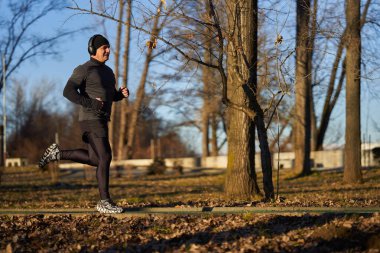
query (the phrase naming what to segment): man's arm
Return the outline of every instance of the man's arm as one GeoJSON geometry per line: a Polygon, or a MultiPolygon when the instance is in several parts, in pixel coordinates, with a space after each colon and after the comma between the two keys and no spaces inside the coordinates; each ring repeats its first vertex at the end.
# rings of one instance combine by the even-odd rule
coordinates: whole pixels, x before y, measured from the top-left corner
{"type": "Polygon", "coordinates": [[[86,73],[83,67],[79,66],[74,70],[72,75],[69,79],[65,87],[62,95],[72,102],[80,105],[87,108],[91,108],[95,110],[99,110],[102,108],[103,104],[102,102],[95,99],[90,98],[86,97],[79,93],[78,89],[84,84],[85,80],[86,73]]]}
{"type": "Polygon", "coordinates": [[[124,98],[130,97],[129,96],[129,90],[125,87],[120,87],[118,91],[115,89],[114,101],[119,101],[123,99],[124,98]]]}

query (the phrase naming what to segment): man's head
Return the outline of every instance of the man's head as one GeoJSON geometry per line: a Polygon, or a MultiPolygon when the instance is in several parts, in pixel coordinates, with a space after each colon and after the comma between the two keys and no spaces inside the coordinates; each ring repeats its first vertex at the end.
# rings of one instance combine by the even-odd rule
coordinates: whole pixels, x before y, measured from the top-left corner
{"type": "Polygon", "coordinates": [[[110,50],[110,46],[109,42],[106,38],[99,34],[96,34],[90,38],[88,45],[88,51],[92,57],[100,62],[104,62],[108,60],[109,58],[110,50]]]}

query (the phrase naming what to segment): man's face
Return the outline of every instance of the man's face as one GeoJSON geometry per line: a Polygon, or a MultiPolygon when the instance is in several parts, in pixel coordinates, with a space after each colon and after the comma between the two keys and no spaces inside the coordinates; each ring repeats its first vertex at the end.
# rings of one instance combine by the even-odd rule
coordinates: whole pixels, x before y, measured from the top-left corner
{"type": "Polygon", "coordinates": [[[109,59],[110,51],[110,46],[108,45],[104,45],[98,48],[94,57],[98,61],[103,63],[109,59]]]}

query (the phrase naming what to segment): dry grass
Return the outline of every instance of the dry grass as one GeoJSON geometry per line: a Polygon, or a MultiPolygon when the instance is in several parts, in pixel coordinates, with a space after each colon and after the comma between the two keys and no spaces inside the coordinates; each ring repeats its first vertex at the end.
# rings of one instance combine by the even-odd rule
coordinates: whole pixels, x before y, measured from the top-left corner
{"type": "MultiPolygon", "coordinates": [[[[224,178],[224,173],[208,174],[200,172],[181,175],[144,176],[132,177],[123,176],[118,178],[112,173],[110,191],[114,199],[126,207],[131,206],[242,206],[246,205],[257,206],[317,206],[352,207],[379,206],[380,186],[380,169],[363,170],[364,183],[353,185],[342,183],[342,172],[336,171],[315,172],[310,176],[302,178],[291,179],[291,171],[282,171],[280,177],[280,187],[279,194],[286,200],[279,203],[265,203],[258,200],[251,201],[226,198],[223,190],[224,178]]],[[[0,197],[0,208],[38,208],[93,207],[98,198],[98,191],[94,175],[88,180],[84,179],[83,171],[62,171],[59,184],[51,185],[48,171],[43,173],[33,168],[7,168],[3,176],[3,181],[0,187],[2,193],[0,197]]],[[[257,179],[261,182],[262,178],[260,172],[257,179]]],[[[275,179],[273,184],[277,185],[275,179]]]]}

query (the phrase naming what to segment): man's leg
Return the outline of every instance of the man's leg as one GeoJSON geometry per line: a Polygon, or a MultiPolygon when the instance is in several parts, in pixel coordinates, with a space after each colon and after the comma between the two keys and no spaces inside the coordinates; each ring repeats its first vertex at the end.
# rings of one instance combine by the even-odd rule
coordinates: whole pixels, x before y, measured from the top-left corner
{"type": "Polygon", "coordinates": [[[89,144],[89,150],[84,149],[66,150],[61,150],[60,153],[60,160],[69,160],[71,161],[89,165],[94,166],[98,166],[98,159],[91,146],[89,144]]]}
{"type": "Polygon", "coordinates": [[[87,145],[89,146],[89,150],[82,149],[68,150],[61,150],[57,144],[55,143],[54,143],[48,147],[41,158],[39,163],[39,167],[41,168],[45,167],[48,163],[52,161],[63,160],[69,160],[71,161],[89,165],[94,166],[98,166],[98,158],[94,151],[92,149],[91,145],[87,145]]]}
{"type": "Polygon", "coordinates": [[[110,145],[107,137],[97,137],[96,134],[92,133],[89,136],[89,144],[91,147],[89,151],[93,150],[98,158],[98,165],[96,174],[98,183],[99,191],[101,199],[98,203],[96,207],[97,210],[102,213],[119,213],[123,212],[123,208],[118,206],[111,200],[109,192],[109,173],[110,165],[112,158],[112,154],[110,145]]]}
{"type": "Polygon", "coordinates": [[[98,137],[93,133],[88,134],[89,146],[89,152],[94,152],[98,160],[98,165],[96,173],[98,183],[99,191],[101,199],[105,200],[106,199],[110,199],[109,188],[109,173],[110,165],[112,158],[112,153],[111,149],[110,144],[107,137],[98,137]]]}

